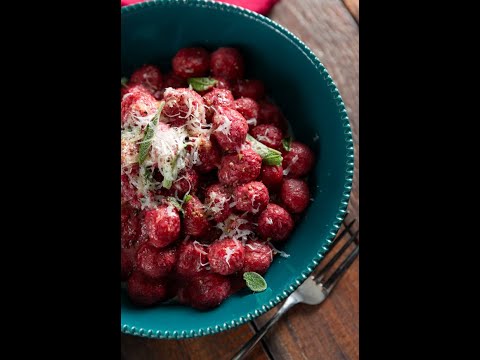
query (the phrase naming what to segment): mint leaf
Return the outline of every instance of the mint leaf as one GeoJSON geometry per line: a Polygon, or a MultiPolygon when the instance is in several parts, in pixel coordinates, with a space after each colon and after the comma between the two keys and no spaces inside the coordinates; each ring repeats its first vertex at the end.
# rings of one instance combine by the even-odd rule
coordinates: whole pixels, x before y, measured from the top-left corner
{"type": "Polygon", "coordinates": [[[159,117],[155,116],[151,124],[147,125],[144,136],[139,148],[139,164],[142,165],[146,159],[149,151],[154,133],[154,128],[157,124],[158,122],[158,118],[159,117]]]}
{"type": "Polygon", "coordinates": [[[144,168],[144,180],[147,182],[151,182],[153,178],[153,174],[151,170],[147,168],[144,168]]]}
{"type": "Polygon", "coordinates": [[[127,84],[129,80],[127,79],[129,78],[123,77],[121,79],[121,86],[123,87],[127,87],[127,84]]]}
{"type": "Polygon", "coordinates": [[[275,166],[282,165],[283,159],[283,157],[279,154],[271,152],[264,157],[263,158],[263,163],[267,164],[265,165],[270,165],[275,166]]]}
{"type": "Polygon", "coordinates": [[[148,124],[145,130],[144,137],[139,147],[139,165],[142,165],[146,159],[148,155],[154,134],[154,129],[157,124],[165,103],[163,100],[159,105],[158,111],[153,118],[150,124],[148,124]]]}
{"type": "Polygon", "coordinates": [[[172,197],[168,197],[167,200],[170,204],[174,206],[178,211],[182,211],[182,207],[181,206],[177,200],[176,198],[172,197]]]}
{"type": "MultiPolygon", "coordinates": [[[[180,156],[181,151],[186,147],[186,144],[182,144],[179,148],[177,153],[170,163],[169,162],[170,169],[167,170],[170,172],[175,180],[178,174],[177,163],[180,156]]],[[[167,189],[170,189],[173,184],[173,181],[164,177],[164,179],[162,183],[162,186],[167,189]]]]}
{"type": "Polygon", "coordinates": [[[244,280],[245,280],[247,285],[250,289],[251,290],[255,292],[262,292],[266,290],[267,288],[267,284],[264,278],[259,274],[255,272],[245,272],[243,275],[244,280]]]}
{"type": "Polygon", "coordinates": [[[247,134],[247,139],[251,145],[253,150],[259,154],[262,158],[263,162],[267,165],[271,165],[276,166],[281,165],[283,161],[283,158],[280,151],[275,150],[268,147],[258,141],[249,134],[247,134]]]}
{"type": "Polygon", "coordinates": [[[192,86],[192,88],[196,91],[204,91],[208,90],[212,88],[216,85],[218,81],[212,78],[208,77],[205,77],[201,78],[190,78],[187,80],[188,84],[192,86]]]}
{"type": "Polygon", "coordinates": [[[289,152],[291,149],[292,138],[291,137],[287,137],[282,140],[282,144],[284,149],[289,152]]]}
{"type": "Polygon", "coordinates": [[[162,187],[166,188],[167,190],[170,189],[173,183],[172,180],[170,180],[164,179],[162,182],[162,187]]]}

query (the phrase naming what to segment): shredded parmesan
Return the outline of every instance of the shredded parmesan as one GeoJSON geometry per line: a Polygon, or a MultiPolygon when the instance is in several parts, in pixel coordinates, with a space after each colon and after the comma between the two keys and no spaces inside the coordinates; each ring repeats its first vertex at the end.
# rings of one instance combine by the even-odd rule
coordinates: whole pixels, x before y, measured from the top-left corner
{"type": "Polygon", "coordinates": [[[208,255],[208,252],[204,251],[202,247],[208,247],[208,245],[206,245],[199,243],[196,239],[193,243],[194,247],[199,253],[200,260],[199,263],[201,267],[208,266],[209,264],[208,260],[206,263],[204,263],[202,261],[202,255],[208,255]],[[198,247],[199,246],[201,247],[198,247]]]}
{"type": "Polygon", "coordinates": [[[287,254],[286,252],[276,249],[270,241],[268,243],[272,249],[275,254],[279,254],[282,257],[286,258],[290,257],[290,254],[287,254]]]}
{"type": "Polygon", "coordinates": [[[121,146],[121,161],[122,167],[129,166],[135,164],[138,160],[138,147],[136,144],[137,138],[133,137],[130,139],[124,136],[122,131],[121,146]]]}
{"type": "Polygon", "coordinates": [[[223,123],[214,131],[223,133],[225,135],[230,135],[230,131],[232,123],[232,121],[225,115],[221,115],[223,120],[223,123]]]}
{"type": "MultiPolygon", "coordinates": [[[[207,124],[205,118],[205,108],[201,102],[196,101],[195,94],[184,90],[180,91],[172,88],[167,88],[164,93],[167,100],[162,109],[182,108],[189,109],[186,113],[171,115],[172,111],[168,112],[163,111],[160,115],[160,120],[153,129],[153,135],[147,156],[141,166],[138,174],[132,173],[133,165],[138,164],[139,148],[144,141],[147,124],[151,127],[155,113],[144,116],[138,116],[146,113],[146,104],[140,101],[134,108],[130,117],[127,122],[123,124],[121,135],[121,146],[122,174],[126,174],[131,185],[135,188],[143,209],[148,208],[154,208],[164,201],[164,197],[157,193],[163,187],[170,188],[175,181],[181,180],[179,173],[201,163],[199,153],[199,149],[205,141],[209,141],[213,129],[211,124],[207,124]],[[185,119],[185,124],[179,127],[175,126],[170,127],[164,124],[174,120],[171,118],[180,118],[185,119]],[[158,169],[163,178],[163,182],[156,181],[151,174],[158,169]],[[170,114],[170,118],[164,114],[170,114]]],[[[181,206],[184,200],[179,198],[177,190],[174,197],[181,206]]],[[[190,181],[188,195],[192,186],[190,181]]],[[[133,95],[129,93],[122,98],[133,95]]]]}
{"type": "Polygon", "coordinates": [[[122,98],[122,102],[129,97],[133,95],[133,93],[129,92],[125,94],[122,98]]]}
{"type": "Polygon", "coordinates": [[[208,199],[210,200],[205,204],[205,208],[208,214],[208,219],[210,220],[214,218],[218,213],[222,211],[225,205],[231,198],[231,196],[227,197],[224,196],[214,191],[210,191],[208,199]]]}
{"type": "Polygon", "coordinates": [[[134,179],[130,176],[131,183],[136,187],[139,197],[142,209],[149,208],[153,208],[157,205],[153,196],[152,197],[152,193],[154,189],[155,183],[153,179],[150,175],[148,170],[144,167],[140,167],[139,171],[139,175],[134,179]]]}
{"type": "Polygon", "coordinates": [[[171,127],[166,129],[156,126],[152,142],[151,157],[152,165],[156,164],[160,172],[164,178],[163,185],[168,188],[165,184],[170,184],[177,179],[179,172],[186,167],[185,159],[186,153],[185,147],[186,147],[185,139],[188,139],[188,134],[184,128],[180,127],[171,127]]]}
{"type": "Polygon", "coordinates": [[[256,193],[253,193],[251,198],[252,208],[252,213],[255,214],[259,212],[261,204],[259,203],[257,206],[257,208],[253,207],[255,206],[255,200],[260,196],[256,193]]]}
{"type": "Polygon", "coordinates": [[[153,76],[152,76],[153,74],[149,72],[144,72],[143,75],[143,79],[144,79],[146,84],[147,84],[149,88],[154,89],[155,89],[156,86],[149,80],[151,80],[153,76]]]}
{"type": "Polygon", "coordinates": [[[176,215],[176,214],[174,210],[174,205],[170,204],[167,207],[167,215],[171,217],[176,215]]]}
{"type": "Polygon", "coordinates": [[[166,99],[165,108],[176,108],[185,106],[188,109],[186,114],[179,113],[166,115],[163,110],[161,120],[167,123],[176,118],[185,119],[185,125],[190,135],[195,136],[203,134],[205,135],[210,133],[211,124],[206,124],[205,115],[205,107],[199,102],[194,103],[196,99],[194,93],[177,90],[170,87],[165,90],[164,97],[166,99]]]}
{"type": "Polygon", "coordinates": [[[256,139],[259,141],[264,142],[268,142],[270,140],[268,136],[268,134],[270,130],[271,129],[267,128],[264,133],[263,135],[257,135],[256,139]]]}
{"type": "Polygon", "coordinates": [[[232,214],[223,222],[217,223],[216,227],[223,231],[219,239],[232,238],[236,240],[240,240],[245,241],[255,236],[255,234],[252,230],[246,229],[240,229],[241,226],[249,223],[249,221],[238,216],[239,215],[232,214]]]}
{"type": "MultiPolygon", "coordinates": [[[[128,115],[123,125],[124,128],[133,127],[138,127],[145,128],[152,120],[156,113],[156,109],[149,106],[143,101],[137,101],[132,107],[131,111],[128,115]],[[146,114],[148,115],[143,116],[140,114],[146,114]]],[[[125,99],[128,95],[132,95],[132,93],[127,93],[123,99],[125,99]]]]}
{"type": "Polygon", "coordinates": [[[297,162],[299,158],[298,155],[295,155],[292,159],[291,163],[289,164],[287,168],[283,170],[283,175],[286,176],[288,175],[291,170],[291,167],[297,162]]]}
{"type": "Polygon", "coordinates": [[[224,257],[227,264],[230,268],[229,260],[230,262],[231,256],[235,253],[235,249],[230,247],[226,247],[226,253],[225,257],[224,257]]]}

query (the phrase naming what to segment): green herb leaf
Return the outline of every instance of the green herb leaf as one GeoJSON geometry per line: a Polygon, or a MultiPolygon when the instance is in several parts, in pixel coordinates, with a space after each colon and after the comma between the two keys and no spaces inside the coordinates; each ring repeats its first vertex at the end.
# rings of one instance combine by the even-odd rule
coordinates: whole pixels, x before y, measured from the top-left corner
{"type": "Polygon", "coordinates": [[[144,136],[139,148],[139,164],[142,165],[146,159],[148,155],[154,133],[154,127],[156,126],[158,121],[158,117],[154,117],[151,124],[147,125],[144,136]]]}
{"type": "Polygon", "coordinates": [[[287,137],[282,140],[282,144],[284,149],[289,152],[291,149],[292,138],[291,137],[287,137]]]}
{"type": "Polygon", "coordinates": [[[151,182],[151,181],[153,177],[153,172],[149,169],[145,167],[144,170],[144,180],[147,182],[151,182]]]}
{"type": "Polygon", "coordinates": [[[273,153],[274,152],[267,154],[263,159],[263,161],[266,165],[277,166],[282,164],[283,160],[283,158],[281,154],[273,153]]]}
{"type": "Polygon", "coordinates": [[[188,194],[184,197],[184,203],[186,203],[192,199],[192,195],[188,194]]]}
{"type": "Polygon", "coordinates": [[[244,280],[245,280],[247,285],[250,289],[251,290],[255,292],[262,292],[266,290],[267,288],[267,284],[264,278],[259,274],[255,272],[245,272],[243,275],[244,280]]]}
{"type": "MultiPolygon", "coordinates": [[[[179,146],[178,152],[172,160],[170,164],[170,171],[173,173],[175,170],[176,169],[178,160],[182,151],[182,150],[186,148],[186,144],[183,144],[179,146]]],[[[167,189],[170,189],[173,183],[173,181],[165,178],[164,179],[162,183],[162,186],[167,189]]]]}
{"type": "Polygon", "coordinates": [[[178,211],[182,211],[182,207],[181,206],[177,200],[176,198],[172,197],[168,197],[167,200],[170,204],[174,206],[178,211]]]}
{"type": "Polygon", "coordinates": [[[154,134],[154,129],[157,124],[165,103],[163,100],[159,105],[158,111],[153,118],[150,124],[148,124],[145,130],[144,137],[139,147],[139,165],[143,164],[147,157],[149,152],[154,134]]]}
{"type": "Polygon", "coordinates": [[[170,189],[173,183],[172,180],[170,180],[164,179],[162,182],[162,187],[166,188],[167,190],[170,189]]]}
{"type": "Polygon", "coordinates": [[[127,82],[128,84],[129,79],[125,77],[122,77],[121,80],[121,86],[123,87],[127,87],[127,82]]]}
{"type": "Polygon", "coordinates": [[[256,152],[261,156],[263,161],[266,165],[270,165],[277,166],[282,164],[283,158],[280,151],[275,150],[268,147],[258,141],[249,134],[247,134],[247,140],[251,143],[252,149],[256,152]]]}
{"type": "Polygon", "coordinates": [[[188,84],[192,86],[192,88],[196,91],[204,91],[208,90],[212,88],[216,85],[218,81],[213,78],[207,77],[204,77],[200,78],[190,78],[187,80],[188,84]]]}
{"type": "Polygon", "coordinates": [[[139,178],[138,176],[139,185],[143,188],[150,189],[153,184],[153,173],[151,169],[145,166],[140,166],[139,171],[139,178]]]}

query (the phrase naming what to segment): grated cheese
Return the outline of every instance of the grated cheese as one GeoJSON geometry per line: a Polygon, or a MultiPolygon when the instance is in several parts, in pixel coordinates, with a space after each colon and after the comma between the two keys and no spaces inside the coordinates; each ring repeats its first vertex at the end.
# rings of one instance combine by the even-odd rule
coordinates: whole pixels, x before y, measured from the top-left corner
{"type": "MultiPolygon", "coordinates": [[[[142,101],[137,101],[134,105],[131,110],[132,110],[128,115],[123,125],[124,128],[132,127],[136,127],[145,128],[151,121],[157,112],[142,101]],[[148,113],[144,116],[141,116],[142,113],[148,113]]],[[[133,95],[133,93],[127,93],[123,98],[123,100],[129,96],[133,95]]]]}
{"type": "Polygon", "coordinates": [[[227,197],[224,196],[212,190],[209,194],[209,200],[205,205],[206,212],[209,213],[208,217],[209,221],[213,219],[215,215],[222,211],[225,205],[231,198],[231,196],[227,197]]]}
{"type": "Polygon", "coordinates": [[[230,131],[232,123],[232,121],[225,115],[221,115],[223,120],[223,123],[214,131],[219,132],[220,132],[227,136],[230,135],[230,131]]]}
{"type": "Polygon", "coordinates": [[[226,248],[226,255],[224,257],[227,264],[230,268],[229,260],[230,262],[231,257],[235,252],[235,248],[227,247],[226,248]]]}
{"type": "Polygon", "coordinates": [[[195,136],[202,134],[206,135],[210,132],[211,124],[206,124],[205,113],[205,107],[200,103],[196,103],[194,106],[195,94],[190,92],[182,92],[176,89],[170,88],[165,89],[164,98],[168,99],[165,104],[165,107],[171,108],[178,107],[183,107],[180,105],[185,105],[188,109],[185,115],[179,113],[167,116],[163,111],[161,120],[165,122],[170,122],[172,118],[176,118],[185,119],[186,121],[185,125],[190,135],[195,136]],[[180,100],[176,100],[179,96],[180,100]],[[179,104],[179,102],[183,102],[183,104],[179,104]]]}
{"type": "Polygon", "coordinates": [[[180,127],[161,128],[157,126],[152,140],[150,165],[156,165],[164,178],[162,185],[167,188],[170,188],[172,182],[176,180],[180,171],[186,167],[185,157],[186,153],[185,147],[186,147],[185,139],[188,139],[188,134],[184,128],[180,127]]]}
{"type": "Polygon", "coordinates": [[[241,218],[238,215],[232,214],[224,221],[217,224],[216,227],[220,229],[222,233],[219,239],[221,240],[227,238],[232,238],[236,240],[240,240],[245,241],[249,238],[254,238],[255,234],[252,230],[246,229],[240,229],[241,226],[249,223],[249,221],[241,218]]]}
{"type": "Polygon", "coordinates": [[[256,193],[254,193],[251,198],[252,208],[252,213],[254,214],[258,213],[260,209],[260,204],[261,206],[260,202],[257,207],[258,208],[254,208],[255,205],[254,204],[257,197],[258,199],[259,195],[256,193]]]}
{"type": "Polygon", "coordinates": [[[208,252],[204,251],[202,247],[208,247],[208,245],[202,244],[195,240],[193,243],[194,247],[199,253],[199,259],[200,257],[199,263],[201,267],[208,266],[209,264],[208,260],[206,263],[204,263],[202,261],[202,255],[208,255],[208,252]],[[200,248],[198,247],[199,245],[200,247],[200,248]]]}
{"type": "Polygon", "coordinates": [[[122,131],[121,146],[121,161],[122,167],[127,167],[132,165],[138,162],[138,148],[136,144],[137,138],[133,136],[131,139],[125,138],[122,131]]]}
{"type": "Polygon", "coordinates": [[[283,175],[286,176],[288,175],[291,170],[291,167],[297,162],[299,158],[298,155],[295,155],[292,159],[291,163],[289,164],[287,168],[283,170],[283,175]]]}
{"type": "Polygon", "coordinates": [[[257,135],[256,139],[259,141],[264,142],[266,141],[267,142],[270,140],[268,136],[268,134],[270,130],[271,129],[267,128],[264,133],[263,135],[257,135]]]}
{"type": "Polygon", "coordinates": [[[170,203],[167,207],[167,215],[171,217],[177,216],[176,215],[176,214],[174,210],[175,209],[174,205],[170,203]]]}
{"type": "Polygon", "coordinates": [[[144,72],[143,74],[143,78],[148,86],[146,86],[152,89],[155,89],[156,87],[155,83],[154,85],[150,80],[155,77],[154,76],[152,73],[148,72],[144,72]]]}
{"type": "Polygon", "coordinates": [[[268,241],[268,243],[272,249],[275,253],[280,255],[282,257],[286,258],[290,257],[290,254],[287,253],[283,251],[276,249],[270,241],[268,241]]]}
{"type": "MultiPolygon", "coordinates": [[[[173,95],[177,98],[171,98],[165,103],[164,108],[178,107],[177,101],[183,101],[189,111],[185,114],[176,114],[169,117],[180,117],[186,120],[184,125],[179,127],[169,127],[165,124],[172,120],[166,116],[163,110],[160,116],[160,120],[154,128],[149,154],[141,167],[138,175],[132,175],[132,166],[138,163],[138,147],[143,141],[147,125],[153,126],[151,122],[154,117],[155,113],[143,117],[134,112],[127,123],[122,128],[121,137],[122,151],[121,155],[122,163],[122,174],[126,174],[130,183],[136,190],[141,202],[142,209],[156,207],[166,199],[157,193],[162,187],[170,188],[173,182],[181,179],[178,173],[201,163],[199,152],[202,143],[209,140],[213,130],[211,124],[207,124],[205,118],[205,109],[202,103],[196,103],[194,94],[182,91],[178,97],[179,90],[168,87],[165,91],[165,98],[173,95]],[[152,175],[154,169],[158,169],[164,179],[162,183],[155,181],[152,175]]],[[[184,200],[178,197],[178,191],[175,191],[175,199],[182,205],[184,200]]],[[[141,108],[146,106],[141,103],[137,109],[141,108]]],[[[192,189],[189,181],[189,189],[187,196],[192,189]]],[[[129,93],[122,98],[133,95],[129,93]]]]}

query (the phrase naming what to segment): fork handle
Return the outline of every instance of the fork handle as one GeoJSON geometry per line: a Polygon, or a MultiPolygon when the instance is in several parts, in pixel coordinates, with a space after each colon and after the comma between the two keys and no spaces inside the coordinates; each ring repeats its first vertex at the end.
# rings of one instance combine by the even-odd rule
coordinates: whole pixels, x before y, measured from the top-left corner
{"type": "Polygon", "coordinates": [[[239,360],[243,359],[252,351],[255,346],[263,337],[268,331],[288,310],[300,301],[294,296],[289,296],[287,299],[273,317],[244,345],[231,360],[239,360]]]}

